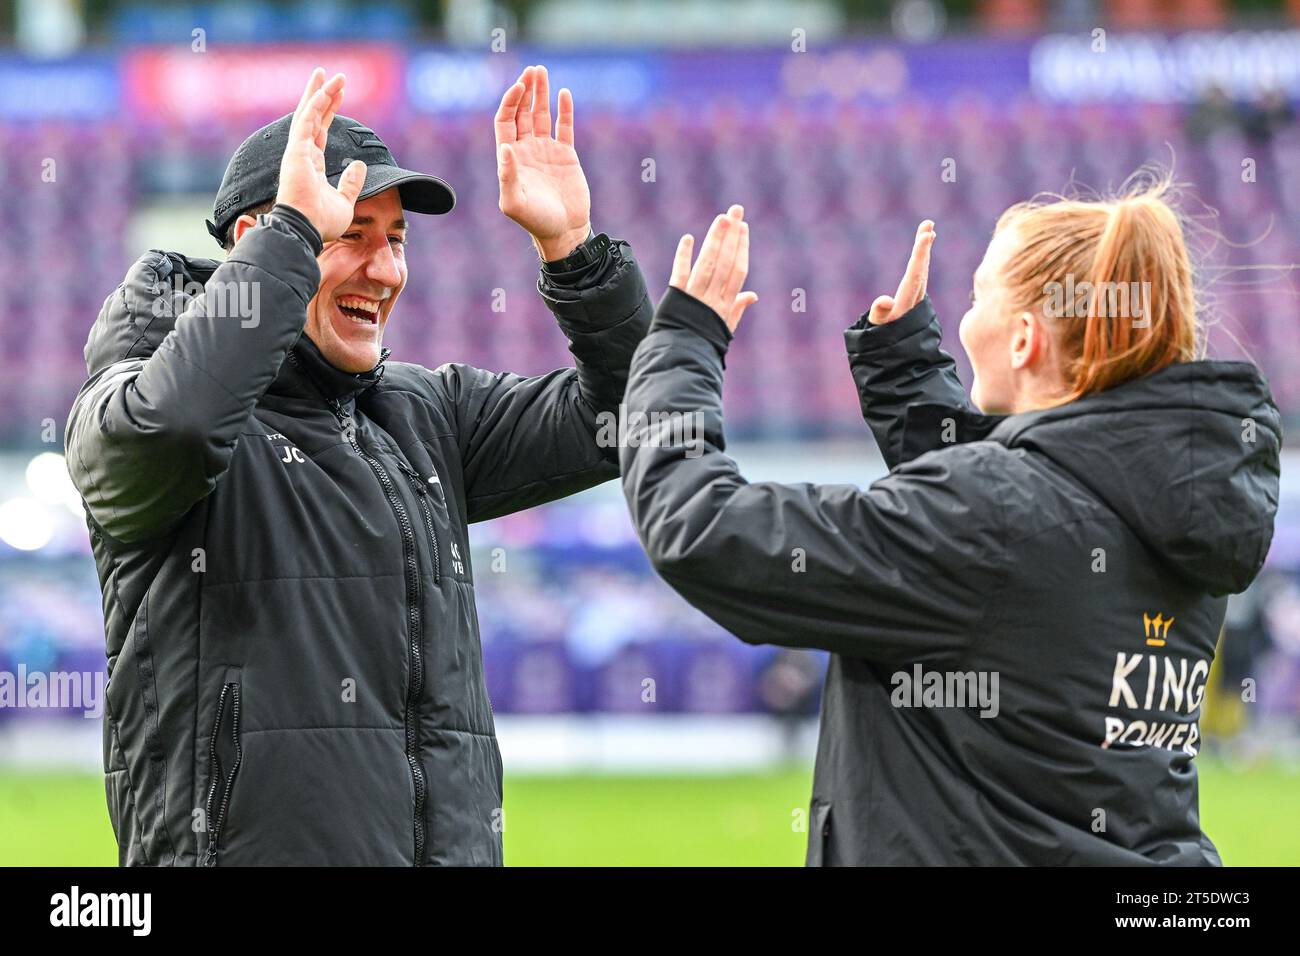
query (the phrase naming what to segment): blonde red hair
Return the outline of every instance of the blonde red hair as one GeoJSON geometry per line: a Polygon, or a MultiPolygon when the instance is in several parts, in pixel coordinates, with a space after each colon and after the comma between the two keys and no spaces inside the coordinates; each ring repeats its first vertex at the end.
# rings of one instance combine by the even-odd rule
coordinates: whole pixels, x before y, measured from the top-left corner
{"type": "Polygon", "coordinates": [[[1198,356],[1202,350],[1193,271],[1181,217],[1173,201],[1175,188],[1168,174],[1136,176],[1117,195],[1097,200],[1057,197],[1014,204],[999,218],[994,234],[1010,228],[1017,232],[1003,278],[1013,309],[1033,311],[1047,317],[1061,356],[1068,401],[1109,388],[1198,356]],[[1048,304],[1061,288],[1088,290],[1082,307],[1055,314],[1048,304]],[[1132,289],[1142,291],[1141,315],[1136,313],[1127,297],[1115,293],[1132,289]],[[1120,297],[1130,308],[1115,308],[1120,297]]]}

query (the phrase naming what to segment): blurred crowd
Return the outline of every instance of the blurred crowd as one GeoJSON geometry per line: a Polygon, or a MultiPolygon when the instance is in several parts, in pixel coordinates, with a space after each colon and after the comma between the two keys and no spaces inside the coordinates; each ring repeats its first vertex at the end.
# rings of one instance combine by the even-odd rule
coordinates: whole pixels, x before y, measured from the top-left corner
{"type": "MultiPolygon", "coordinates": [[[[1300,133],[1279,105],[1227,106],[1209,98],[1186,115],[1180,107],[1052,107],[1028,101],[1000,105],[974,94],[945,104],[913,102],[883,108],[799,112],[752,105],[693,112],[686,104],[641,115],[577,110],[581,153],[591,185],[596,228],[630,240],[656,298],[665,286],[672,249],[682,231],[704,229],[718,209],[742,201],[754,231],[750,286],[760,295],[729,357],[726,390],[729,429],[735,437],[786,439],[856,434],[861,424],[840,336],[877,295],[894,289],[918,220],[933,218],[939,227],[930,290],[952,346],[974,272],[998,215],[1009,205],[1045,190],[1116,187],[1143,163],[1164,161],[1191,190],[1189,210],[1204,233],[1228,240],[1202,249],[1211,352],[1219,358],[1248,357],[1262,364],[1285,414],[1300,413],[1300,336],[1295,335],[1296,293],[1285,264],[1300,261],[1300,133]]],[[[34,446],[44,421],[62,421],[85,374],[81,351],[93,317],[140,249],[127,247],[129,217],[176,168],[210,184],[218,181],[228,150],[248,131],[233,124],[149,131],[110,123],[0,128],[9,149],[0,158],[0,172],[30,156],[58,157],[58,184],[0,193],[0,293],[11,316],[39,316],[39,321],[0,321],[0,443],[34,446]]],[[[534,374],[567,364],[566,344],[534,289],[536,260],[525,236],[497,211],[491,124],[483,117],[437,120],[423,116],[383,131],[400,162],[405,155],[443,174],[458,190],[458,207],[448,217],[414,223],[408,255],[412,275],[386,335],[395,357],[434,367],[450,360],[534,374]]]]}
{"type": "Polygon", "coordinates": [[[1276,135],[1293,126],[1295,122],[1295,112],[1290,102],[1278,88],[1269,89],[1256,99],[1244,101],[1233,99],[1221,85],[1211,83],[1204,95],[1189,108],[1186,124],[1187,135],[1192,142],[1202,144],[1219,134],[1239,134],[1252,144],[1268,145],[1276,135]]]}

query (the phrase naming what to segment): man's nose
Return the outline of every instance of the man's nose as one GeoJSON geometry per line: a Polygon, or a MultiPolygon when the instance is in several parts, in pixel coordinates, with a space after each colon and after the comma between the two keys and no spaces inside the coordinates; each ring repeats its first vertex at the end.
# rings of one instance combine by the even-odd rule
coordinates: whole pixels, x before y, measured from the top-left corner
{"type": "Polygon", "coordinates": [[[372,251],[367,260],[365,272],[367,279],[388,288],[396,289],[402,283],[402,274],[398,260],[390,243],[386,241],[381,245],[377,245],[372,251]]]}

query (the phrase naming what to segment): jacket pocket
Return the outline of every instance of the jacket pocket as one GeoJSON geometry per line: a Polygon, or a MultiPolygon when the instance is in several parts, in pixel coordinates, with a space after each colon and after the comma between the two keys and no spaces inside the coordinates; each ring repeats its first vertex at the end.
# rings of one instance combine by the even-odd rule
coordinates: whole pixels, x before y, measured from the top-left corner
{"type": "Polygon", "coordinates": [[[207,866],[216,866],[220,845],[220,837],[228,815],[232,789],[242,758],[240,726],[241,686],[237,679],[232,679],[236,675],[228,674],[222,686],[209,739],[209,786],[205,804],[205,815],[209,842],[202,863],[207,866]]]}
{"type": "Polygon", "coordinates": [[[805,865],[809,867],[827,866],[827,847],[831,834],[831,805],[826,802],[814,799],[811,805],[810,821],[808,843],[805,865]]]}

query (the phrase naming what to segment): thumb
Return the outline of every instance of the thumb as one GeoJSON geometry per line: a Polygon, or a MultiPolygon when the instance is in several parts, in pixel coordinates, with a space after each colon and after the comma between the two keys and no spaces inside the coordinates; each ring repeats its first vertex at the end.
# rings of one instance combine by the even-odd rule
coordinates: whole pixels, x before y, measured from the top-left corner
{"type": "Polygon", "coordinates": [[[513,183],[517,178],[518,173],[515,155],[510,145],[503,143],[498,150],[498,174],[500,183],[505,184],[513,183]]]}
{"type": "Polygon", "coordinates": [[[354,160],[349,165],[340,178],[337,190],[350,204],[355,204],[364,184],[366,176],[366,164],[359,160],[354,160]]]}
{"type": "Polygon", "coordinates": [[[886,322],[895,303],[894,297],[883,295],[877,298],[871,305],[868,316],[868,323],[875,325],[882,324],[886,322]]]}
{"type": "Polygon", "coordinates": [[[759,300],[757,294],[751,291],[739,293],[734,302],[727,323],[730,330],[734,333],[740,323],[744,310],[759,300]]]}

